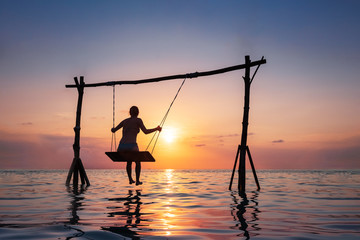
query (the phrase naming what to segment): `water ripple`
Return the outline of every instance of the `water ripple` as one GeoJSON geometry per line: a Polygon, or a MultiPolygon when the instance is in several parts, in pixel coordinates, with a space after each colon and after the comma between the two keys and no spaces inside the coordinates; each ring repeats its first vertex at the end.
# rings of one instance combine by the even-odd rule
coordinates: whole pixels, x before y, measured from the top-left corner
{"type": "Polygon", "coordinates": [[[68,188],[63,185],[68,171],[40,171],[0,171],[0,211],[0,231],[1,239],[113,239],[287,239],[355,239],[360,233],[360,171],[258,171],[262,189],[257,192],[253,179],[248,178],[247,194],[240,194],[236,191],[228,191],[228,182],[217,179],[230,179],[231,172],[226,170],[149,170],[143,172],[143,186],[127,185],[125,172],[121,170],[89,170],[88,175],[93,183],[90,187],[68,188]]]}

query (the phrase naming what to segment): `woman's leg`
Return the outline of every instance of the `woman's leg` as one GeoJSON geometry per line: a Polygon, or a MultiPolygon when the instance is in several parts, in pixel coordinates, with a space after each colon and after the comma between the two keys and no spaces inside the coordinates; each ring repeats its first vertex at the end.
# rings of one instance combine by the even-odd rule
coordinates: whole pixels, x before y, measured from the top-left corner
{"type": "Polygon", "coordinates": [[[134,182],[134,180],[132,178],[132,171],[131,167],[132,165],[132,161],[128,161],[126,167],[127,174],[129,179],[129,184],[135,183],[134,182]]]}
{"type": "Polygon", "coordinates": [[[136,161],[136,165],[135,169],[136,175],[136,185],[140,185],[143,183],[141,182],[140,181],[141,167],[141,163],[140,161],[136,161]]]}

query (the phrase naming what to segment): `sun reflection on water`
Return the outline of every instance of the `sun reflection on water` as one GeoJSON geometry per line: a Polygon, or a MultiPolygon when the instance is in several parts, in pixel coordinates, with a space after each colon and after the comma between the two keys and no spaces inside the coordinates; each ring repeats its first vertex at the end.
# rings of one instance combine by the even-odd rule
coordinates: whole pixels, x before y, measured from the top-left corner
{"type": "MultiPolygon", "coordinates": [[[[165,230],[170,230],[175,228],[176,224],[173,222],[176,220],[174,220],[177,215],[175,214],[176,210],[172,207],[173,203],[173,199],[172,198],[168,198],[164,203],[165,207],[165,211],[163,211],[162,216],[162,223],[164,227],[165,233],[165,235],[169,236],[171,235],[171,231],[167,231],[165,230]]],[[[166,194],[170,194],[174,193],[173,188],[174,181],[173,180],[173,174],[174,170],[172,169],[166,169],[165,171],[166,185],[165,189],[164,189],[166,194]]]]}

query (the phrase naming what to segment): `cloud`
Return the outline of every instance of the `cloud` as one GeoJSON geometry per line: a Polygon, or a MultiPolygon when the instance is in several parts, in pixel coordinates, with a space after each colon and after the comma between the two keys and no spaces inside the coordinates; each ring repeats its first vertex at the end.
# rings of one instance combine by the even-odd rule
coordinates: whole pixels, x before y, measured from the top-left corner
{"type": "Polygon", "coordinates": [[[323,147],[307,147],[289,148],[289,146],[281,145],[275,148],[270,146],[268,147],[257,147],[251,148],[252,157],[256,165],[261,169],[360,169],[360,136],[349,139],[345,139],[328,143],[318,143],[320,144],[324,144],[323,147]]]}
{"type": "Polygon", "coordinates": [[[89,118],[92,120],[103,120],[107,118],[103,116],[98,117],[100,116],[94,116],[89,118]]]}
{"type": "MultiPolygon", "coordinates": [[[[25,136],[0,132],[0,169],[68,169],[73,159],[73,151],[72,147],[74,139],[74,136],[42,135],[31,135],[25,136]]],[[[105,151],[109,150],[107,140],[98,138],[93,138],[81,137],[81,151],[80,156],[83,161],[85,168],[117,168],[112,161],[108,160],[104,153],[105,151]]]]}
{"type": "Polygon", "coordinates": [[[64,121],[72,120],[74,116],[74,112],[56,112],[58,113],[54,113],[53,116],[54,118],[64,121]]]}
{"type": "MultiPolygon", "coordinates": [[[[323,143],[321,149],[318,144],[316,147],[290,147],[286,144],[280,144],[275,147],[270,144],[266,147],[251,146],[251,154],[255,164],[258,169],[356,169],[360,168],[360,135],[351,138],[323,143]]],[[[72,145],[74,140],[74,136],[42,135],[35,135],[11,134],[0,130],[0,169],[68,169],[73,159],[73,152],[72,145]]],[[[110,146],[109,139],[89,137],[81,137],[81,158],[86,169],[97,168],[123,168],[123,164],[115,163],[108,159],[104,153],[109,150],[110,146]]],[[[201,157],[206,159],[210,156],[221,156],[225,159],[229,159],[232,165],[234,149],[216,148],[218,141],[212,143],[210,138],[197,137],[189,144],[200,151],[206,149],[201,157]]],[[[212,161],[213,167],[224,168],[224,165],[220,165],[212,161]]],[[[205,162],[197,166],[200,168],[206,168],[207,166],[205,162]]],[[[285,141],[281,139],[274,141],[281,142],[285,141]]]]}
{"type": "Polygon", "coordinates": [[[195,145],[195,147],[203,147],[207,145],[205,144],[199,144],[195,145]]]}
{"type": "Polygon", "coordinates": [[[8,139],[0,139],[0,168],[62,168],[61,166],[65,158],[71,158],[71,139],[68,137],[33,136],[28,139],[15,137],[8,139]]]}
{"type": "Polygon", "coordinates": [[[22,122],[24,123],[20,123],[20,125],[26,126],[30,126],[34,124],[31,122],[22,122]]]}
{"type": "Polygon", "coordinates": [[[283,143],[285,141],[281,139],[277,140],[272,141],[272,143],[283,143]]]}
{"type": "Polygon", "coordinates": [[[193,146],[196,147],[215,146],[224,146],[231,142],[233,142],[235,138],[239,138],[240,141],[240,134],[236,133],[232,134],[220,135],[201,135],[193,136],[186,140],[186,142],[190,143],[192,147],[193,146]]]}
{"type": "Polygon", "coordinates": [[[238,137],[241,135],[239,134],[235,133],[237,134],[232,134],[222,135],[214,136],[217,138],[225,138],[238,137]]]}
{"type": "Polygon", "coordinates": [[[235,134],[219,135],[203,135],[193,136],[192,135],[191,140],[200,141],[200,142],[205,141],[214,141],[212,140],[217,139],[217,141],[224,141],[224,139],[238,137],[241,135],[236,133],[235,134]]]}

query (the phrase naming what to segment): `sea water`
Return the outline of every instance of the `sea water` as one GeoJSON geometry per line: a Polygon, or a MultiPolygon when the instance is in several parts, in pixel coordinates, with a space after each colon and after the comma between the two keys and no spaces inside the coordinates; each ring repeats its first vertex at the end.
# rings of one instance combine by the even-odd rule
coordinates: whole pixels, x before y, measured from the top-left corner
{"type": "Polygon", "coordinates": [[[299,170],[269,170],[257,171],[262,190],[257,190],[251,172],[247,172],[246,195],[237,193],[236,178],[231,192],[228,190],[231,174],[231,170],[143,170],[142,175],[143,186],[129,185],[124,170],[87,170],[92,186],[75,188],[64,186],[67,170],[0,170],[0,239],[220,239],[360,239],[360,170],[307,171],[299,170]]]}

